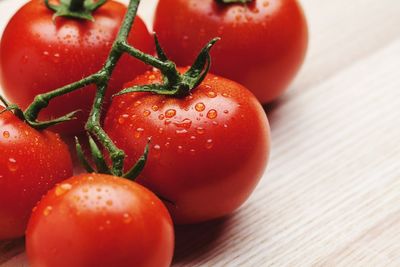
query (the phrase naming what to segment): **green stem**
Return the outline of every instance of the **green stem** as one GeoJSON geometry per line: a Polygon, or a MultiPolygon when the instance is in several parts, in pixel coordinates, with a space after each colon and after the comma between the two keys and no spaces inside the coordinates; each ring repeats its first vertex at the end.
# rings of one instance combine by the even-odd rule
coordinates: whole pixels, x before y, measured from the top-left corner
{"type": "Polygon", "coordinates": [[[84,4],[85,0],[70,0],[69,10],[75,12],[81,11],[84,10],[84,4]]]}

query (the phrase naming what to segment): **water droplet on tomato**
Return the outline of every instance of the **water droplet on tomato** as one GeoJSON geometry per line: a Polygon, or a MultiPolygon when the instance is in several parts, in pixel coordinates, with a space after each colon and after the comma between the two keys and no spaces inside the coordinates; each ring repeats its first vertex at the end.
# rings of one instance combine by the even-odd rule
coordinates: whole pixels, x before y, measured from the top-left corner
{"type": "Polygon", "coordinates": [[[170,147],[170,143],[168,142],[166,142],[165,145],[166,148],[169,148],[170,147]]]}
{"type": "Polygon", "coordinates": [[[134,137],[137,139],[141,136],[144,131],[144,129],[142,128],[137,128],[134,134],[134,137]]]}
{"type": "Polygon", "coordinates": [[[51,212],[53,208],[51,207],[53,206],[47,206],[43,211],[43,215],[46,216],[48,216],[51,212]]]}
{"type": "Polygon", "coordinates": [[[10,137],[10,133],[8,131],[4,131],[3,133],[3,137],[7,139],[8,138],[10,137]]]}
{"type": "Polygon", "coordinates": [[[156,111],[160,108],[156,105],[153,105],[152,108],[153,111],[156,111]]]}
{"type": "Polygon", "coordinates": [[[206,107],[205,107],[204,103],[200,102],[196,104],[195,107],[196,111],[200,112],[205,110],[206,107]]]}
{"type": "Polygon", "coordinates": [[[177,129],[176,132],[176,134],[186,134],[188,131],[185,129],[177,129]]]}
{"type": "Polygon", "coordinates": [[[217,121],[213,121],[212,124],[216,126],[218,125],[218,122],[217,121]]]}
{"type": "Polygon", "coordinates": [[[176,114],[176,110],[174,109],[168,109],[167,111],[166,109],[165,116],[165,117],[170,118],[174,117],[176,114]]]}
{"type": "Polygon", "coordinates": [[[158,131],[161,135],[164,131],[164,129],[160,127],[158,130],[158,131]]]}
{"type": "Polygon", "coordinates": [[[214,109],[212,109],[208,111],[207,116],[209,119],[215,119],[217,116],[218,115],[216,110],[214,109]]]}
{"type": "Polygon", "coordinates": [[[196,140],[196,136],[193,135],[191,136],[190,137],[191,140],[196,140]]]}
{"type": "Polygon", "coordinates": [[[157,117],[161,120],[163,120],[165,118],[163,114],[161,114],[157,117]]]}
{"type": "Polygon", "coordinates": [[[183,152],[183,148],[180,144],[177,148],[178,153],[182,153],[183,152]]]}
{"type": "Polygon", "coordinates": [[[144,110],[143,113],[144,116],[147,117],[152,113],[148,110],[144,110]]]}
{"type": "Polygon", "coordinates": [[[43,55],[46,56],[50,55],[49,54],[49,52],[47,51],[43,51],[43,55]]]}
{"type": "Polygon", "coordinates": [[[225,93],[222,93],[222,96],[225,97],[229,97],[229,94],[225,93]]]}
{"type": "Polygon", "coordinates": [[[124,213],[123,216],[123,221],[125,224],[129,224],[132,220],[132,218],[128,213],[124,213]]]}
{"type": "Polygon", "coordinates": [[[197,133],[200,134],[200,135],[205,133],[205,129],[201,127],[197,127],[196,130],[197,133]]]}
{"type": "MultiPolygon", "coordinates": [[[[137,101],[134,103],[134,107],[137,107],[143,103],[141,101],[137,101]]],[[[132,96],[134,96],[133,94],[132,96]]]]}
{"type": "Polygon", "coordinates": [[[195,155],[196,152],[195,149],[190,149],[190,153],[191,155],[195,155]]]}
{"type": "Polygon", "coordinates": [[[9,158],[8,161],[8,168],[11,172],[15,172],[18,168],[17,162],[16,159],[12,158],[9,158]]]}
{"type": "Polygon", "coordinates": [[[213,140],[212,139],[208,139],[206,142],[206,145],[205,145],[207,149],[211,149],[213,146],[213,140]]]}
{"type": "Polygon", "coordinates": [[[64,194],[68,191],[72,189],[72,185],[68,183],[64,183],[62,184],[57,186],[55,190],[55,194],[56,196],[60,196],[64,194]]]}
{"type": "Polygon", "coordinates": [[[222,111],[226,114],[228,114],[230,112],[227,110],[222,111]]]}
{"type": "Polygon", "coordinates": [[[192,125],[192,121],[189,119],[187,118],[183,120],[178,122],[174,122],[174,123],[177,127],[182,128],[189,129],[191,126],[192,125]]]}
{"type": "Polygon", "coordinates": [[[107,200],[106,203],[106,205],[111,206],[113,205],[113,201],[111,200],[107,200]]]}

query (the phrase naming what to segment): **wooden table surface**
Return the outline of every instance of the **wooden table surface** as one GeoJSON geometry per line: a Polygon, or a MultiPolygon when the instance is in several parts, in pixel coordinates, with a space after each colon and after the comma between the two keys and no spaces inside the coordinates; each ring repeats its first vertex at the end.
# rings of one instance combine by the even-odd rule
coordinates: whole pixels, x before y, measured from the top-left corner
{"type": "MultiPolygon", "coordinates": [[[[256,191],[244,206],[227,219],[195,227],[177,228],[177,243],[174,266],[400,266],[400,0],[302,0],[309,24],[311,37],[309,51],[305,65],[290,89],[275,105],[267,108],[272,130],[272,154],[268,169],[256,191]]],[[[9,17],[24,0],[0,0],[0,32],[9,17]]],[[[8,254],[0,257],[1,267],[27,266],[25,255],[21,253],[7,261],[17,250],[8,248],[8,254]]],[[[149,22],[155,0],[144,0],[141,12],[149,22]]]]}

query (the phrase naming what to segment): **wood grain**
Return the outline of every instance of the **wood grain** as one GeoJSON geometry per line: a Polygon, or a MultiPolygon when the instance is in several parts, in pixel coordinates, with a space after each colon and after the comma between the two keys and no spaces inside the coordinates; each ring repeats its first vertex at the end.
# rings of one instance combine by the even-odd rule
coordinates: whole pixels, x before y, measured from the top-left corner
{"type": "MultiPolygon", "coordinates": [[[[393,266],[400,266],[400,51],[400,0],[374,0],[302,0],[310,25],[310,50],[304,67],[288,93],[275,104],[266,108],[271,123],[273,147],[269,167],[255,193],[244,206],[228,218],[198,226],[178,227],[176,254],[173,266],[393,266]]],[[[27,266],[25,255],[21,254],[1,266],[17,267],[27,266]]],[[[143,11],[149,24],[154,0],[143,1],[143,11]]],[[[15,0],[1,0],[0,9],[7,4],[15,0]]]]}

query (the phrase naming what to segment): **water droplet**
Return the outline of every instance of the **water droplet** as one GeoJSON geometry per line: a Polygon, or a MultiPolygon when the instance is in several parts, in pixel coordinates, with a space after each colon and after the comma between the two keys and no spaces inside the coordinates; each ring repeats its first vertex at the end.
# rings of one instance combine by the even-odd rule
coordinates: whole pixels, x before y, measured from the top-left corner
{"type": "Polygon", "coordinates": [[[177,147],[178,153],[182,153],[183,151],[183,147],[179,145],[179,146],[177,147]]]}
{"type": "Polygon", "coordinates": [[[48,206],[44,209],[43,214],[44,216],[48,216],[51,212],[53,208],[51,207],[53,206],[48,206]]]}
{"type": "Polygon", "coordinates": [[[218,125],[218,122],[217,121],[213,121],[212,124],[216,126],[218,125]]]}
{"type": "Polygon", "coordinates": [[[144,110],[143,113],[144,116],[146,117],[150,115],[151,114],[150,110],[144,110]]]}
{"type": "Polygon", "coordinates": [[[49,54],[49,52],[47,51],[43,51],[43,55],[46,56],[50,55],[49,54]]]}
{"type": "Polygon", "coordinates": [[[229,97],[229,94],[225,93],[222,93],[222,96],[225,97],[229,97]]]}
{"type": "Polygon", "coordinates": [[[196,130],[197,133],[201,135],[202,134],[204,134],[205,130],[205,129],[201,127],[197,127],[196,130]]]}
{"type": "Polygon", "coordinates": [[[203,102],[202,104],[201,101],[199,104],[198,102],[195,106],[196,111],[200,112],[205,110],[205,106],[203,102]]]}
{"type": "Polygon", "coordinates": [[[113,201],[111,200],[107,200],[106,203],[106,205],[111,206],[113,205],[113,201]]]}
{"type": "Polygon", "coordinates": [[[164,129],[160,127],[158,130],[158,131],[161,135],[164,131],[164,129]]]}
{"type": "Polygon", "coordinates": [[[105,222],[108,226],[109,224],[110,226],[111,222],[110,220],[106,220],[105,222]]]}
{"type": "Polygon", "coordinates": [[[9,158],[8,161],[8,168],[11,172],[15,172],[18,168],[17,161],[13,158],[9,158]]]}
{"type": "Polygon", "coordinates": [[[191,140],[196,140],[196,136],[193,135],[191,136],[190,137],[191,140]]]}
{"type": "Polygon", "coordinates": [[[134,107],[137,107],[143,103],[141,101],[137,101],[134,103],[134,107]]]}
{"type": "Polygon", "coordinates": [[[228,114],[230,112],[227,110],[222,111],[226,114],[228,114]]]}
{"type": "Polygon", "coordinates": [[[226,124],[223,125],[224,128],[228,128],[228,125],[226,124]]]}
{"type": "Polygon", "coordinates": [[[10,133],[8,131],[4,131],[3,133],[3,137],[7,139],[8,138],[10,137],[10,133]]]}
{"type": "Polygon", "coordinates": [[[156,111],[160,108],[156,105],[153,105],[152,108],[153,111],[156,111]]]}
{"type": "Polygon", "coordinates": [[[213,140],[212,139],[208,139],[206,142],[206,147],[207,149],[211,149],[213,146],[213,140]]]}
{"type": "Polygon", "coordinates": [[[170,143],[168,142],[166,142],[165,145],[166,148],[169,148],[170,147],[170,143]]]}
{"type": "Polygon", "coordinates": [[[216,118],[218,114],[216,110],[214,109],[212,109],[208,111],[207,116],[209,119],[214,119],[216,118]]]}
{"type": "Polygon", "coordinates": [[[129,224],[132,220],[132,218],[128,213],[124,213],[123,216],[123,221],[125,224],[129,224]]]}
{"type": "Polygon", "coordinates": [[[89,176],[87,179],[89,182],[94,181],[94,177],[93,176],[89,176]]]}
{"type": "Polygon", "coordinates": [[[151,80],[155,80],[156,78],[157,77],[153,74],[152,74],[148,76],[148,79],[151,80]]]}
{"type": "Polygon", "coordinates": [[[72,189],[72,185],[68,183],[64,183],[62,184],[57,186],[55,190],[55,194],[56,196],[60,196],[64,194],[71,189],[72,189]]]}
{"type": "Polygon", "coordinates": [[[168,109],[165,113],[165,117],[170,118],[174,117],[176,114],[176,110],[172,109],[168,109]]]}
{"type": "Polygon", "coordinates": [[[167,119],[164,121],[165,126],[166,125],[167,125],[171,124],[171,120],[167,119]]]}
{"type": "Polygon", "coordinates": [[[196,152],[195,149],[190,149],[190,153],[191,155],[195,155],[196,152]]]}
{"type": "Polygon", "coordinates": [[[177,127],[182,128],[189,129],[191,126],[192,125],[192,121],[189,119],[187,118],[183,120],[178,122],[174,122],[174,123],[177,127]]]}
{"type": "Polygon", "coordinates": [[[155,148],[153,149],[159,151],[161,148],[157,143],[156,146],[155,144],[153,148],[155,148]]]}
{"type": "Polygon", "coordinates": [[[165,118],[163,114],[161,114],[157,117],[161,120],[163,120],[165,118]]]}
{"type": "Polygon", "coordinates": [[[208,93],[207,91],[207,96],[211,98],[215,98],[217,95],[218,94],[213,91],[209,91],[208,93]]]}
{"type": "Polygon", "coordinates": [[[176,132],[176,134],[186,134],[188,131],[185,129],[177,129],[176,132]]]}
{"type": "Polygon", "coordinates": [[[86,187],[85,187],[81,190],[85,193],[86,193],[90,190],[86,187]]]}
{"type": "Polygon", "coordinates": [[[144,131],[144,129],[142,128],[137,128],[134,134],[134,137],[137,139],[141,136],[144,131]]]}

